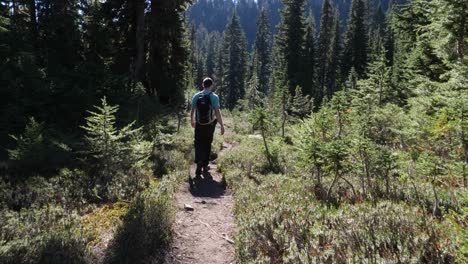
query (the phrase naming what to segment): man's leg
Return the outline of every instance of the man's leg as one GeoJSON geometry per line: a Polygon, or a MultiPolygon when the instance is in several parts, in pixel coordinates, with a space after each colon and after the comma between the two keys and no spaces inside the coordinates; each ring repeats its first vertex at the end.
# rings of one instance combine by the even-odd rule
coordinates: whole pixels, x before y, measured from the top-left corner
{"type": "Polygon", "coordinates": [[[216,119],[213,123],[206,127],[208,127],[208,128],[206,132],[207,136],[207,142],[206,147],[207,147],[205,155],[206,162],[204,165],[204,172],[207,173],[208,171],[208,166],[211,153],[212,144],[214,135],[215,128],[217,123],[216,119]]]}
{"type": "Polygon", "coordinates": [[[208,148],[207,152],[208,152],[207,156],[207,160],[209,160],[211,153],[212,144],[214,136],[214,132],[216,127],[217,122],[216,120],[210,125],[209,130],[208,132],[207,130],[208,138],[207,137],[208,144],[208,148]]]}
{"type": "Polygon", "coordinates": [[[211,126],[209,125],[201,125],[197,124],[196,126],[195,133],[195,150],[196,148],[195,162],[203,165],[208,164],[209,159],[209,153],[206,153],[211,149],[208,149],[210,144],[209,137],[210,139],[210,134],[211,126]]]}
{"type": "Polygon", "coordinates": [[[203,127],[196,123],[195,128],[195,135],[194,139],[195,153],[195,163],[197,164],[196,173],[195,171],[196,176],[200,176],[202,172],[203,148],[203,133],[202,128],[203,127]]]}

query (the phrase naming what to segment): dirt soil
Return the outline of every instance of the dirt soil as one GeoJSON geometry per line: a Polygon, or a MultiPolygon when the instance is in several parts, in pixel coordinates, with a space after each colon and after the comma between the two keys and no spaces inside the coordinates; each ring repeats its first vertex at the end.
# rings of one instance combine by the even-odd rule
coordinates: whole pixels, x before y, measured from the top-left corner
{"type": "MultiPolygon", "coordinates": [[[[176,195],[176,202],[177,208],[176,219],[173,228],[173,232],[174,236],[170,251],[167,255],[166,263],[173,264],[186,263],[197,264],[226,264],[235,263],[234,242],[235,229],[234,226],[233,203],[234,203],[232,193],[226,189],[226,185],[216,167],[216,159],[210,163],[210,173],[201,179],[194,179],[195,171],[195,164],[190,169],[190,179],[181,185],[176,195]]],[[[231,149],[234,145],[227,143],[223,143],[223,148],[220,155],[231,149]]]]}

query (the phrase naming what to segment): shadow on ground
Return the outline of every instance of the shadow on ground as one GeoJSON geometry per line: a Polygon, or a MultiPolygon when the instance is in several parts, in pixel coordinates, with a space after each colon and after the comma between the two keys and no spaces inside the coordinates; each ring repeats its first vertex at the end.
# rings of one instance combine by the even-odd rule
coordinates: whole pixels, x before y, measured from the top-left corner
{"type": "Polygon", "coordinates": [[[213,179],[212,173],[208,173],[196,178],[189,177],[190,193],[195,197],[203,197],[218,198],[224,195],[226,191],[226,184],[224,178],[219,182],[213,179]]]}

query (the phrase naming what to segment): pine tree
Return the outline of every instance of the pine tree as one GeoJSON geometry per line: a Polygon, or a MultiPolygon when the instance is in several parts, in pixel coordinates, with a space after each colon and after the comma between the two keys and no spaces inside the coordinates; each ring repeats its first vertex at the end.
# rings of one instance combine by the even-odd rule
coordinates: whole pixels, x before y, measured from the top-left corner
{"type": "MultiPolygon", "coordinates": [[[[223,73],[224,75],[224,66],[226,63],[226,58],[225,54],[227,54],[227,45],[224,44],[224,35],[220,40],[217,46],[215,53],[215,72],[213,77],[217,83],[218,91],[219,89],[221,93],[223,89],[224,78],[223,73]]],[[[222,100],[222,95],[220,94],[221,98],[219,99],[222,100]]]]}
{"type": "Polygon", "coordinates": [[[340,21],[339,10],[335,8],[333,32],[330,50],[330,63],[327,74],[327,85],[325,89],[325,94],[330,100],[334,93],[338,90],[341,83],[339,79],[339,73],[340,75],[339,67],[341,52],[340,26],[340,21]]]}
{"type": "Polygon", "coordinates": [[[246,62],[246,43],[244,34],[241,27],[239,19],[236,13],[234,13],[228,25],[224,34],[223,49],[223,79],[222,88],[220,92],[221,98],[228,109],[233,109],[239,99],[243,98],[245,94],[246,62]]]}
{"type": "Polygon", "coordinates": [[[149,66],[148,77],[150,94],[156,95],[163,104],[176,104],[182,102],[184,99],[186,69],[188,56],[187,46],[185,21],[183,18],[183,13],[189,0],[151,0],[150,22],[150,30],[151,34],[149,48],[149,66]]]}
{"type": "Polygon", "coordinates": [[[301,118],[301,119],[306,117],[311,112],[312,108],[311,101],[309,97],[309,95],[303,95],[301,88],[297,85],[294,97],[292,99],[291,107],[291,111],[292,115],[301,118]]]}
{"type": "MultiPolygon", "coordinates": [[[[109,80],[113,80],[116,76],[112,74],[112,68],[108,66],[111,65],[113,60],[113,52],[116,48],[112,34],[113,30],[106,26],[107,19],[104,9],[105,5],[98,1],[87,1],[86,3],[82,3],[82,10],[84,19],[82,27],[84,51],[84,62],[80,73],[86,76],[87,84],[86,90],[89,97],[102,96],[114,87],[108,87],[107,85],[109,80]]],[[[121,89],[126,87],[118,87],[121,89]]]]}
{"type": "Polygon", "coordinates": [[[354,67],[359,76],[363,77],[365,73],[368,60],[367,56],[368,50],[368,36],[367,21],[365,21],[366,16],[366,8],[364,0],[353,0],[351,4],[347,29],[344,40],[344,48],[342,72],[343,76],[347,76],[351,68],[354,67]]]}
{"type": "Polygon", "coordinates": [[[259,106],[263,106],[263,101],[264,95],[259,89],[259,78],[257,77],[257,73],[254,71],[252,76],[248,83],[246,99],[247,99],[248,105],[250,109],[254,109],[254,108],[259,106]]]}
{"type": "Polygon", "coordinates": [[[462,63],[466,54],[466,50],[468,30],[468,20],[466,16],[466,13],[468,9],[468,2],[461,0],[442,0],[433,3],[436,11],[432,17],[433,24],[440,24],[444,30],[449,32],[450,36],[446,45],[453,46],[449,55],[455,57],[461,63],[462,63]]]}
{"type": "Polygon", "coordinates": [[[319,37],[318,41],[317,56],[317,68],[318,90],[315,95],[315,101],[316,105],[319,105],[326,93],[329,82],[328,74],[330,70],[332,58],[331,49],[333,39],[334,31],[334,18],[333,9],[330,0],[324,0],[322,7],[322,12],[321,16],[319,37]]]}
{"type": "Polygon", "coordinates": [[[316,68],[315,66],[316,64],[315,30],[315,20],[311,11],[310,10],[307,20],[306,24],[307,24],[306,28],[305,41],[305,76],[304,93],[311,96],[316,97],[318,94],[316,90],[316,68]]]}
{"type": "Polygon", "coordinates": [[[95,106],[96,111],[87,111],[91,115],[86,118],[86,125],[80,127],[85,130],[86,152],[89,158],[93,160],[93,173],[96,175],[94,184],[98,186],[99,193],[103,198],[107,198],[111,182],[119,181],[115,177],[122,177],[130,169],[139,165],[149,157],[152,147],[150,143],[143,140],[141,133],[141,128],[133,128],[135,121],[120,129],[116,127],[116,114],[119,109],[119,106],[113,106],[108,104],[105,96],[101,101],[101,106],[95,106]]]}
{"type": "MultiPolygon", "coordinates": [[[[39,29],[42,39],[41,48],[41,57],[44,63],[45,69],[51,83],[57,84],[57,79],[72,84],[77,80],[70,80],[77,65],[81,63],[83,58],[83,46],[81,33],[79,29],[79,7],[78,0],[63,1],[61,0],[41,0],[37,2],[38,9],[39,29]]],[[[66,84],[62,83],[64,89],[71,90],[66,84]]]]}
{"type": "Polygon", "coordinates": [[[369,68],[368,79],[358,81],[357,86],[358,90],[353,92],[359,93],[355,96],[356,100],[360,100],[364,98],[362,104],[371,104],[375,106],[381,106],[385,103],[390,102],[394,102],[398,103],[398,95],[391,85],[390,78],[391,68],[387,66],[385,51],[381,43],[382,47],[379,48],[380,54],[377,55],[375,60],[370,63],[369,68]]]}
{"type": "Polygon", "coordinates": [[[196,39],[196,28],[194,24],[192,24],[189,35],[190,46],[189,47],[189,70],[192,83],[193,86],[196,87],[200,84],[196,82],[197,70],[197,60],[196,39]]]}
{"type": "Polygon", "coordinates": [[[86,48],[87,43],[83,40],[87,40],[85,34],[88,32],[83,32],[85,20],[85,18],[82,14],[82,6],[79,0],[62,1],[60,0],[36,0],[39,38],[39,62],[44,69],[46,85],[49,89],[48,93],[50,97],[46,104],[53,104],[54,108],[47,109],[47,115],[55,117],[51,121],[60,127],[65,128],[75,127],[83,119],[88,103],[94,99],[94,94],[101,88],[90,84],[93,81],[99,82],[96,75],[88,75],[88,70],[86,60],[87,53],[86,48]]]}
{"type": "Polygon", "coordinates": [[[380,4],[373,18],[373,22],[369,30],[369,53],[368,57],[372,60],[381,53],[380,47],[384,47],[383,43],[385,44],[388,35],[387,31],[386,22],[386,18],[381,6],[380,4]]]}
{"type": "Polygon", "coordinates": [[[305,53],[304,46],[305,29],[304,6],[304,0],[283,0],[284,8],[281,12],[281,21],[278,27],[278,33],[275,40],[275,67],[273,76],[275,88],[278,88],[283,86],[288,87],[290,93],[293,94],[297,85],[298,85],[304,88],[305,80],[304,61],[305,53]]]}
{"type": "Polygon", "coordinates": [[[217,32],[213,32],[209,34],[208,39],[208,43],[206,59],[205,65],[206,67],[206,76],[208,76],[213,77],[215,70],[215,58],[217,47],[219,44],[219,36],[217,32]]]}
{"type": "Polygon", "coordinates": [[[255,61],[253,66],[255,71],[258,78],[259,85],[258,90],[266,95],[269,90],[269,82],[271,71],[271,35],[267,16],[266,9],[262,9],[261,13],[257,20],[257,30],[256,39],[254,45],[254,53],[255,61]]]}

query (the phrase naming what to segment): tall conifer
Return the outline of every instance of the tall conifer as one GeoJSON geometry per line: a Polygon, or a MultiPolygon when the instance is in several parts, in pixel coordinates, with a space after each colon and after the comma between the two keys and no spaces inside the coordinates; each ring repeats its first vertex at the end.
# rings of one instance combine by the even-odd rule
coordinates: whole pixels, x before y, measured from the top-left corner
{"type": "Polygon", "coordinates": [[[339,67],[341,51],[340,26],[340,18],[339,11],[336,7],[334,14],[334,17],[333,22],[334,22],[332,34],[332,38],[330,50],[330,64],[327,73],[327,77],[326,95],[330,99],[333,94],[338,91],[340,83],[339,78],[339,74],[340,72],[339,67]]]}
{"type": "Polygon", "coordinates": [[[331,4],[331,0],[324,0],[322,7],[322,11],[320,23],[320,30],[318,42],[317,53],[317,68],[318,90],[315,99],[316,105],[321,102],[322,99],[325,95],[329,81],[327,77],[332,59],[331,50],[333,35],[334,33],[333,8],[331,4]]]}
{"type": "Polygon", "coordinates": [[[308,95],[317,96],[315,84],[316,74],[316,69],[315,65],[316,61],[316,57],[315,49],[316,51],[315,42],[315,20],[311,11],[310,10],[307,20],[305,40],[305,74],[304,93],[308,95]]]}
{"type": "Polygon", "coordinates": [[[239,18],[236,13],[234,13],[225,31],[222,54],[223,58],[223,81],[220,93],[222,99],[227,108],[232,109],[234,108],[238,100],[244,97],[245,93],[246,62],[246,39],[241,27],[239,18]]]}
{"type": "Polygon", "coordinates": [[[149,70],[148,74],[149,88],[150,93],[158,96],[161,102],[167,104],[172,104],[182,102],[184,97],[186,70],[188,56],[185,25],[183,16],[188,0],[151,0],[151,7],[150,15],[151,19],[150,26],[149,70]]]}
{"type": "Polygon", "coordinates": [[[348,27],[345,35],[344,44],[343,66],[342,69],[343,76],[347,76],[351,68],[354,67],[359,76],[362,77],[365,73],[368,60],[367,56],[368,50],[368,36],[367,21],[365,21],[366,16],[366,6],[363,0],[353,0],[351,4],[348,21],[348,27]]]}
{"type": "Polygon", "coordinates": [[[267,16],[266,9],[263,8],[257,21],[257,30],[256,39],[254,45],[254,49],[255,65],[253,65],[255,71],[258,78],[258,90],[266,95],[269,90],[269,80],[271,72],[271,34],[269,30],[269,24],[267,16]]]}
{"type": "Polygon", "coordinates": [[[291,94],[294,94],[297,85],[304,87],[304,53],[304,46],[305,27],[304,8],[305,0],[283,0],[284,8],[281,12],[281,21],[278,27],[278,34],[275,41],[275,62],[274,77],[275,86],[287,86],[291,94]]]}

